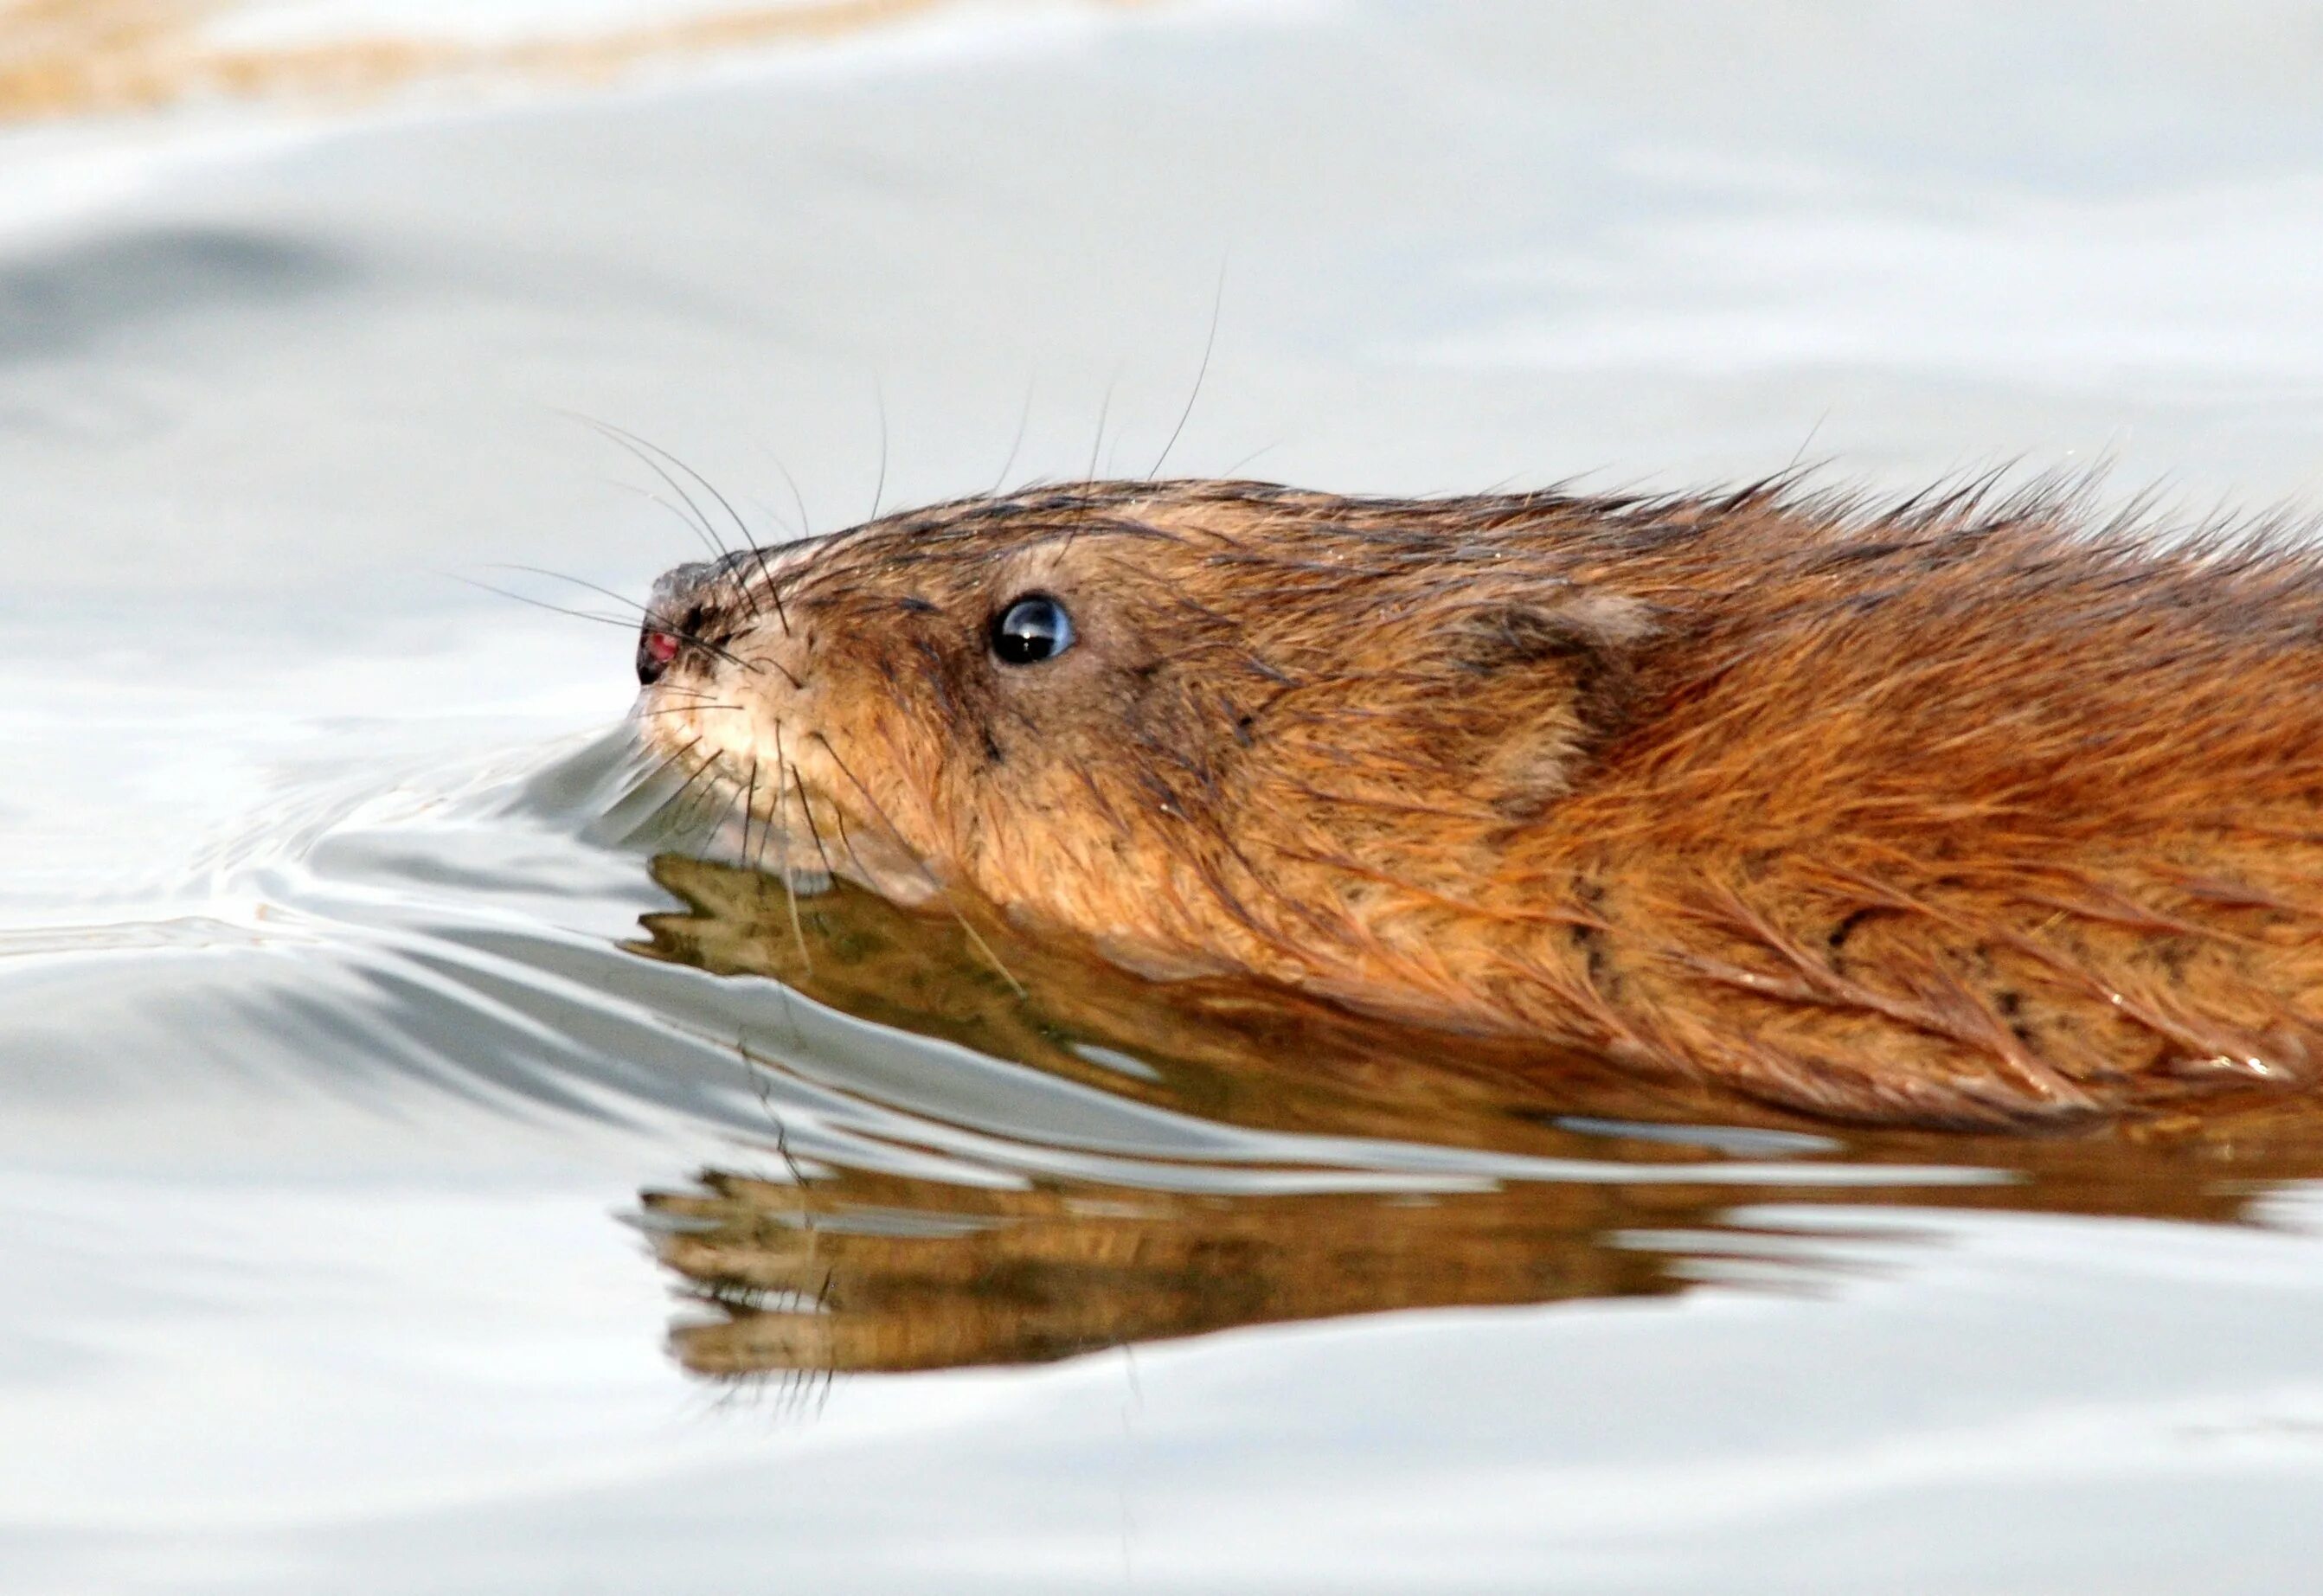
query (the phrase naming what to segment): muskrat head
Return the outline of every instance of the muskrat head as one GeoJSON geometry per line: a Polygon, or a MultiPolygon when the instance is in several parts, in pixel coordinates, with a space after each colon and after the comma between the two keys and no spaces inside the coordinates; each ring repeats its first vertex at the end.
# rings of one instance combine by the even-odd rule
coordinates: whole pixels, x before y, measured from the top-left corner
{"type": "Polygon", "coordinates": [[[1248,483],[1090,483],[960,501],[671,573],[657,590],[639,646],[640,726],[657,748],[747,805],[762,830],[751,855],[798,876],[829,869],[905,903],[969,890],[1030,928],[1079,932],[1117,960],[1154,975],[1229,968],[1311,975],[1318,948],[1425,939],[1428,917],[1487,864],[1496,840],[1566,793],[1628,710],[1636,647],[1651,628],[1646,605],[1575,579],[1547,500],[1464,500],[1457,516],[1435,504],[1342,500],[1248,483]]]}

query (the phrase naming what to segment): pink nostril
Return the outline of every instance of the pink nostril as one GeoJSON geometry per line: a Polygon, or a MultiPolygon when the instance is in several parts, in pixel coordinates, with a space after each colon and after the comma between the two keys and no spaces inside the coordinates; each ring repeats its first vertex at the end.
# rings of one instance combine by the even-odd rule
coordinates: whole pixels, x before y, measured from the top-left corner
{"type": "Polygon", "coordinates": [[[680,651],[680,639],[674,634],[649,628],[641,631],[634,664],[640,684],[649,686],[659,679],[680,651]]]}

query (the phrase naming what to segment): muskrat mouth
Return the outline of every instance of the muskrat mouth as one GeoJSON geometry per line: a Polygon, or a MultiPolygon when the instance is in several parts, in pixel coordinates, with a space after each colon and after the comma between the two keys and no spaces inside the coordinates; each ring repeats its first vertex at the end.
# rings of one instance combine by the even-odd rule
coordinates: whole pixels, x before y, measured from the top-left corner
{"type": "Polygon", "coordinates": [[[939,894],[938,879],[930,864],[909,848],[883,814],[849,806],[794,761],[758,749],[724,746],[721,729],[698,722],[696,716],[729,706],[664,702],[651,693],[638,709],[635,728],[639,750],[651,763],[640,779],[656,795],[649,801],[659,825],[659,846],[764,875],[802,896],[816,895],[841,877],[906,908],[925,903],[939,894]]]}

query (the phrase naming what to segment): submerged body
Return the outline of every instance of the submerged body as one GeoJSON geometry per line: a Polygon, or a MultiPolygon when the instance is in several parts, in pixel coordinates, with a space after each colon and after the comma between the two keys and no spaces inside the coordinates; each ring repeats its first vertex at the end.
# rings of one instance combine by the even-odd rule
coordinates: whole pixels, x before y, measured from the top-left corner
{"type": "Polygon", "coordinates": [[[2323,1054],[2323,576],[2315,556],[2260,536],[2169,540],[2079,527],[2068,500],[1931,499],[1878,510],[1759,487],[1721,498],[1639,500],[1535,494],[1410,501],[1345,499],[1245,482],[1088,483],[960,501],[671,573],[657,592],[638,654],[647,738],[758,817],[760,855],[797,878],[835,871],[906,903],[971,893],[1033,931],[1077,936],[1142,975],[1247,973],[1401,1021],[1592,1052],[1654,1077],[1712,1082],[1795,1110],[1928,1124],[2075,1119],[2308,1085],[2323,1054]]]}

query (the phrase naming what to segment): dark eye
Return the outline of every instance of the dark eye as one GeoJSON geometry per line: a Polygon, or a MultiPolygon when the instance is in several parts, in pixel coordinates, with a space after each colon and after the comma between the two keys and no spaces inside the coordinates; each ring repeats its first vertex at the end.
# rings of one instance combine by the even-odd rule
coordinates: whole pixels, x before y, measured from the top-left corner
{"type": "Polygon", "coordinates": [[[991,646],[994,654],[1004,663],[1022,665],[1044,661],[1066,651],[1075,639],[1070,617],[1061,604],[1048,596],[1034,594],[1017,599],[998,617],[992,628],[991,646]]]}

